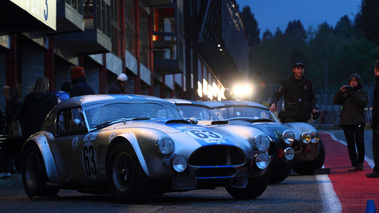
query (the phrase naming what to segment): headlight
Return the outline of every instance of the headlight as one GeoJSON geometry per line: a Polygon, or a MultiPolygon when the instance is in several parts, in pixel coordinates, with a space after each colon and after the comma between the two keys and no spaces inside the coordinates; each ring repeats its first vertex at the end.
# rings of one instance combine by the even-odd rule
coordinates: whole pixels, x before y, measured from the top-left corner
{"type": "Polygon", "coordinates": [[[287,147],[284,151],[284,155],[287,160],[292,160],[294,157],[294,151],[292,147],[287,147]]]}
{"type": "Polygon", "coordinates": [[[172,161],[172,166],[175,171],[179,173],[184,172],[187,167],[187,162],[185,158],[181,156],[176,156],[172,161]]]}
{"type": "Polygon", "coordinates": [[[289,145],[290,145],[294,142],[295,138],[295,136],[293,132],[289,130],[285,130],[282,135],[282,138],[285,143],[289,145]]]}
{"type": "Polygon", "coordinates": [[[311,138],[311,142],[314,143],[318,143],[320,139],[320,136],[318,131],[311,131],[310,134],[311,138]]]}
{"type": "Polygon", "coordinates": [[[173,153],[174,149],[174,143],[172,139],[166,136],[164,137],[159,138],[156,144],[158,147],[160,152],[163,154],[167,155],[173,153]]]}
{"type": "Polygon", "coordinates": [[[268,136],[263,134],[261,134],[257,135],[254,139],[254,147],[258,150],[264,152],[265,152],[269,149],[271,140],[268,136]]]}
{"type": "Polygon", "coordinates": [[[256,157],[255,162],[256,166],[260,169],[264,169],[267,168],[267,167],[269,164],[270,159],[269,158],[266,154],[258,154],[256,157]]]}
{"type": "Polygon", "coordinates": [[[311,139],[311,135],[307,132],[305,132],[301,134],[301,141],[306,144],[310,143],[311,139]]]}

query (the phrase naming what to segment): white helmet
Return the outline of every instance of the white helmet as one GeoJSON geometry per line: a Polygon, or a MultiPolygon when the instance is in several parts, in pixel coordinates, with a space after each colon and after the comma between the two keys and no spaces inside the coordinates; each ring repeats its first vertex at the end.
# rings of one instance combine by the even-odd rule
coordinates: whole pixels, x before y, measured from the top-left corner
{"type": "Polygon", "coordinates": [[[117,80],[123,81],[127,81],[128,77],[123,73],[122,73],[118,75],[117,80]]]}

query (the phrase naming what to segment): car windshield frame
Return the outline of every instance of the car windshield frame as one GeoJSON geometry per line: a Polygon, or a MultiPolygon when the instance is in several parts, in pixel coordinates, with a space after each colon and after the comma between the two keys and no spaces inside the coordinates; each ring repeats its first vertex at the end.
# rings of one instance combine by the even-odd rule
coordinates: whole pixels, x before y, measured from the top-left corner
{"type": "Polygon", "coordinates": [[[194,117],[198,120],[203,120],[218,121],[222,120],[216,115],[216,113],[209,108],[197,105],[188,105],[182,104],[184,105],[177,105],[180,111],[185,118],[186,119],[191,119],[189,118],[194,117]]]}
{"type": "Polygon", "coordinates": [[[275,116],[267,109],[258,107],[246,106],[225,106],[221,107],[213,108],[213,110],[220,119],[231,120],[231,119],[246,118],[251,118],[254,120],[271,120],[274,122],[278,122],[275,116]]]}
{"type": "Polygon", "coordinates": [[[157,103],[152,102],[136,103],[128,103],[117,102],[113,103],[109,103],[87,106],[89,107],[83,107],[83,114],[88,127],[90,131],[105,127],[114,123],[113,121],[123,122],[134,120],[132,121],[147,120],[184,120],[183,116],[181,115],[179,111],[176,107],[172,107],[168,105],[157,103]]]}

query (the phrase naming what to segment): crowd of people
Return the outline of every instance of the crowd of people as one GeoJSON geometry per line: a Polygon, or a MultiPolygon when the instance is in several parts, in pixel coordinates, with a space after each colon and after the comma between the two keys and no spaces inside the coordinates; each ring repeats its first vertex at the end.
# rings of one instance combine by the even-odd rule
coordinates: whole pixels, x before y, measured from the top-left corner
{"type": "MultiPolygon", "coordinates": [[[[63,83],[60,90],[52,92],[49,91],[49,79],[45,77],[38,77],[30,89],[30,94],[29,92],[22,101],[18,88],[14,86],[4,86],[3,91],[6,101],[5,112],[0,112],[2,134],[7,136],[2,145],[0,156],[0,178],[6,178],[11,176],[12,170],[16,166],[14,153],[20,153],[23,143],[32,134],[39,131],[41,128],[46,116],[55,105],[69,98],[77,96],[95,94],[94,90],[87,83],[85,76],[85,69],[80,66],[73,66],[69,68],[71,79],[71,83],[67,82],[63,83]],[[15,123],[19,125],[14,126],[15,123]]],[[[111,94],[126,94],[126,82],[128,78],[125,74],[121,73],[117,78],[116,82],[110,89],[108,93],[111,94]]]]}
{"type": "MultiPolygon", "coordinates": [[[[38,78],[29,92],[22,102],[17,87],[3,86],[3,92],[6,99],[6,103],[4,117],[5,127],[9,133],[2,150],[2,157],[0,160],[0,178],[11,177],[12,157],[11,153],[20,151],[23,143],[30,135],[40,130],[46,116],[53,107],[60,102],[72,97],[91,94],[95,94],[94,90],[86,82],[84,67],[78,66],[70,67],[71,83],[64,82],[60,90],[53,92],[49,92],[49,79],[45,77],[38,78]],[[17,127],[16,122],[22,130],[22,134],[17,138],[13,132],[17,127]]],[[[349,172],[362,171],[365,154],[364,140],[365,122],[364,108],[368,105],[368,94],[363,88],[363,83],[359,74],[353,73],[348,79],[346,85],[342,85],[333,98],[333,103],[342,106],[339,123],[344,132],[348,148],[348,152],[352,166],[348,170],[349,172]]],[[[326,131],[325,119],[326,115],[326,111],[320,113],[316,105],[316,100],[312,80],[304,75],[305,65],[299,62],[294,64],[291,72],[289,76],[281,81],[277,90],[273,95],[269,107],[269,111],[277,111],[277,103],[283,96],[284,102],[284,107],[279,114],[279,118],[283,123],[292,122],[307,122],[313,116],[314,120],[321,114],[319,127],[323,122],[326,131]]],[[[379,59],[374,63],[375,84],[373,101],[372,120],[371,127],[373,130],[373,141],[372,141],[374,161],[375,165],[372,172],[365,175],[369,178],[379,178],[379,59]]],[[[126,94],[126,83],[128,78],[123,72],[118,76],[114,85],[109,89],[108,94],[126,94]]],[[[233,100],[230,89],[226,89],[225,94],[226,100],[233,100]]]]}

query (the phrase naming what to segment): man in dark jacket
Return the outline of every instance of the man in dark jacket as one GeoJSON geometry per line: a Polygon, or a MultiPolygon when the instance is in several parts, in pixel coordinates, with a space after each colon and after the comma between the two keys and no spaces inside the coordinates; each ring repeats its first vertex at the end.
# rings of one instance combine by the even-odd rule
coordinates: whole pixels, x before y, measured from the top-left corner
{"type": "Polygon", "coordinates": [[[80,96],[82,95],[95,94],[94,90],[87,84],[85,77],[85,71],[83,67],[79,66],[75,66],[70,68],[71,78],[71,83],[73,86],[71,90],[70,97],[80,96]]]}
{"type": "Polygon", "coordinates": [[[123,73],[122,73],[118,75],[117,80],[113,86],[109,89],[108,94],[127,94],[126,89],[125,91],[126,84],[128,77],[123,73]]]}
{"type": "Polygon", "coordinates": [[[379,58],[375,63],[374,67],[375,79],[375,83],[373,100],[372,119],[371,123],[371,127],[373,130],[373,142],[372,140],[373,156],[375,165],[372,173],[367,174],[365,175],[369,178],[378,178],[379,176],[379,58]]]}
{"type": "Polygon", "coordinates": [[[285,79],[281,81],[278,90],[274,94],[271,102],[269,106],[271,111],[277,111],[277,103],[283,95],[284,97],[284,110],[281,114],[280,118],[282,123],[289,122],[307,122],[310,118],[311,114],[317,114],[318,112],[316,105],[315,95],[314,93],[312,80],[305,76],[304,75],[304,64],[300,63],[296,63],[293,67],[293,73],[285,79]]]}

